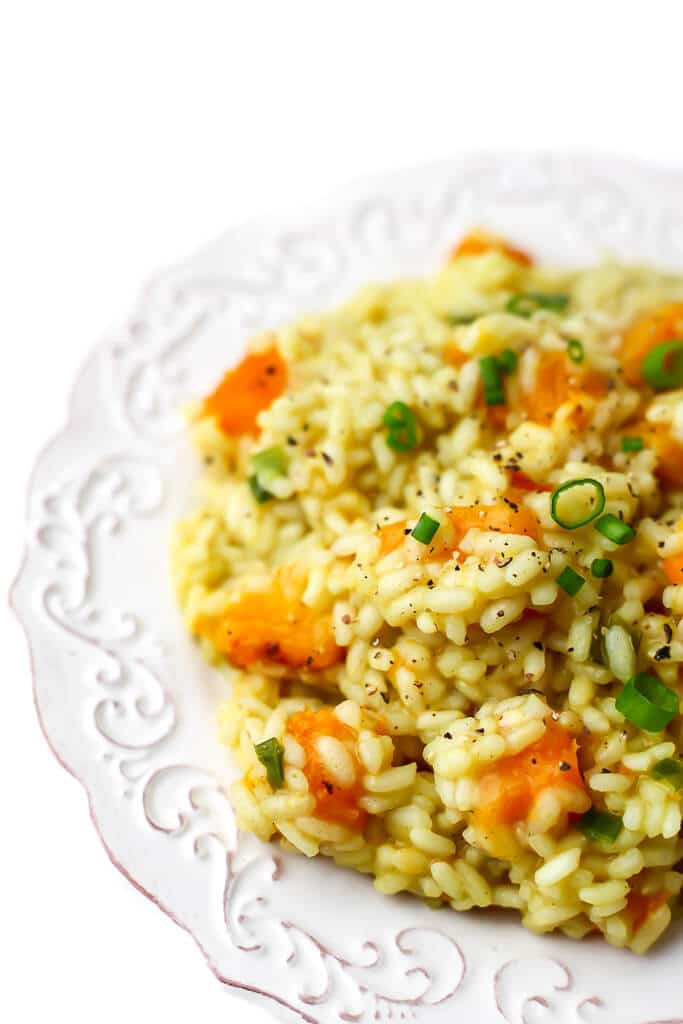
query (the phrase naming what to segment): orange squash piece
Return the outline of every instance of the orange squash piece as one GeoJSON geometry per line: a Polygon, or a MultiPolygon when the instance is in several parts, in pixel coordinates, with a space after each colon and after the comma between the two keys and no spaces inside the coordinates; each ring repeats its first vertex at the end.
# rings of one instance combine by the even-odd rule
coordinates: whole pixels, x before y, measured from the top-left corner
{"type": "Polygon", "coordinates": [[[669,581],[673,584],[683,584],[683,553],[678,555],[670,556],[662,561],[662,568],[669,581]]]}
{"type": "Polygon", "coordinates": [[[586,793],[586,788],[578,766],[578,745],[576,739],[566,730],[551,719],[547,723],[545,734],[535,743],[530,745],[519,753],[502,759],[479,777],[479,801],[473,813],[473,824],[484,833],[490,835],[499,827],[512,825],[527,819],[536,800],[544,790],[557,787],[574,788],[586,793]]]}
{"type": "Polygon", "coordinates": [[[258,434],[257,416],[263,410],[269,407],[276,398],[283,393],[287,384],[287,365],[277,348],[274,346],[262,352],[249,353],[236,367],[227,372],[217,387],[204,401],[203,411],[205,416],[213,416],[223,432],[233,437],[258,434]]]}
{"type": "Polygon", "coordinates": [[[326,669],[342,661],[346,652],[336,644],[331,615],[317,612],[307,606],[296,596],[284,589],[280,579],[276,578],[270,591],[245,593],[234,604],[229,605],[218,618],[200,618],[195,627],[197,633],[209,638],[217,649],[234,665],[245,668],[262,661],[285,665],[291,668],[326,669]]]}
{"type": "Polygon", "coordinates": [[[566,402],[572,401],[576,404],[572,418],[578,427],[584,427],[588,420],[588,415],[594,401],[604,397],[608,390],[606,377],[595,371],[582,371],[571,362],[563,351],[545,352],[540,358],[537,368],[534,391],[523,393],[522,400],[523,408],[530,420],[545,425],[551,422],[557,409],[566,402]]]}
{"type": "Polygon", "coordinates": [[[621,347],[621,360],[626,381],[633,386],[642,386],[641,368],[643,360],[653,348],[662,343],[683,337],[683,302],[667,304],[637,319],[624,334],[621,347]]]}
{"type": "Polygon", "coordinates": [[[448,344],[444,351],[444,357],[447,363],[457,369],[458,369],[473,357],[465,353],[454,344],[448,344]]]}
{"type": "MultiPolygon", "coordinates": [[[[417,555],[417,559],[447,560],[457,551],[464,537],[470,529],[498,532],[505,534],[519,534],[531,537],[540,545],[543,540],[539,521],[531,511],[517,500],[519,492],[510,491],[510,497],[492,505],[458,506],[446,509],[441,528],[431,544],[424,546],[424,552],[417,555]]],[[[380,558],[394,551],[405,541],[409,528],[407,519],[380,528],[380,558]]]]}
{"type": "Polygon", "coordinates": [[[515,470],[511,472],[510,481],[510,489],[507,496],[511,497],[527,493],[550,492],[554,490],[553,486],[548,484],[542,484],[535,481],[522,471],[515,470]]]}
{"type": "Polygon", "coordinates": [[[526,268],[533,265],[533,258],[525,251],[512,245],[501,237],[482,229],[473,229],[455,246],[451,253],[450,260],[454,261],[463,256],[479,255],[491,251],[496,251],[502,253],[526,268]]]}
{"type": "Polygon", "coordinates": [[[510,499],[505,499],[493,505],[478,505],[452,508],[448,510],[448,516],[455,532],[454,547],[458,547],[467,532],[471,529],[477,529],[508,534],[519,534],[531,537],[538,543],[542,543],[540,523],[536,517],[526,506],[510,499]]]}
{"type": "Polygon", "coordinates": [[[407,535],[406,530],[408,529],[407,520],[404,520],[389,524],[380,528],[379,534],[380,538],[380,557],[384,557],[398,548],[404,541],[407,535]]]}
{"type": "Polygon", "coordinates": [[[636,891],[631,891],[627,898],[627,909],[631,920],[633,933],[637,932],[645,923],[649,917],[668,901],[669,895],[665,892],[660,892],[652,894],[646,894],[636,891]]]}
{"type": "Polygon", "coordinates": [[[356,753],[356,736],[353,730],[338,719],[332,708],[323,708],[316,711],[308,710],[297,712],[290,717],[287,724],[287,732],[303,747],[305,754],[304,770],[310,790],[316,801],[316,815],[321,818],[360,830],[364,827],[368,814],[357,804],[363,793],[362,779],[363,769],[356,753]],[[355,782],[348,788],[343,788],[331,781],[315,742],[322,736],[332,737],[342,742],[354,761],[355,771],[355,782]]]}
{"type": "Polygon", "coordinates": [[[673,487],[683,487],[683,445],[672,437],[670,429],[667,424],[642,421],[633,427],[629,427],[629,432],[642,437],[646,446],[655,450],[658,458],[656,473],[663,484],[673,487]]]}

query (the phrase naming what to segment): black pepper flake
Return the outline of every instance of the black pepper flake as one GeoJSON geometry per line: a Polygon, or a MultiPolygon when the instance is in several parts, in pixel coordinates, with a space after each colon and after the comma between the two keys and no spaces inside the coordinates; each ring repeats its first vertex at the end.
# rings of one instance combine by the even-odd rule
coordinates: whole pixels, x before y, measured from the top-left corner
{"type": "Polygon", "coordinates": [[[658,662],[670,659],[671,657],[671,650],[668,644],[661,647],[655,652],[654,656],[654,660],[658,662]]]}
{"type": "Polygon", "coordinates": [[[321,456],[326,464],[328,465],[332,465],[334,460],[333,459],[329,454],[324,451],[321,451],[321,456]]]}
{"type": "Polygon", "coordinates": [[[541,652],[544,648],[543,643],[540,641],[534,641],[533,644],[534,648],[535,648],[541,652]]]}
{"type": "Polygon", "coordinates": [[[381,694],[380,695],[385,704],[388,704],[390,699],[388,694],[385,692],[381,692],[381,694]]]}
{"type": "Polygon", "coordinates": [[[333,792],[334,788],[332,784],[325,780],[323,780],[323,785],[327,793],[331,795],[333,792]]]}
{"type": "Polygon", "coordinates": [[[452,734],[449,732],[445,732],[444,734],[444,738],[449,739],[449,740],[453,738],[452,734]]]}
{"type": "Polygon", "coordinates": [[[562,772],[566,772],[571,770],[571,766],[568,762],[564,761],[560,761],[559,764],[559,770],[562,772]]]}
{"type": "Polygon", "coordinates": [[[297,446],[298,443],[297,440],[291,435],[287,437],[287,444],[290,446],[297,446]]]}

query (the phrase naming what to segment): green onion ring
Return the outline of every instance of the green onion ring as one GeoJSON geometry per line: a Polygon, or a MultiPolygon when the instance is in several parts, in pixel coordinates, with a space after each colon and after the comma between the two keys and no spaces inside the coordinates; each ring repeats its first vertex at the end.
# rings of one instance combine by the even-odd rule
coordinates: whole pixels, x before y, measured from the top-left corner
{"type": "Polygon", "coordinates": [[[567,353],[570,360],[578,365],[584,361],[585,353],[583,344],[577,339],[569,339],[567,343],[567,353]]]}
{"type": "Polygon", "coordinates": [[[414,539],[425,545],[429,544],[442,524],[425,513],[422,513],[411,534],[414,539]]]}
{"type": "Polygon", "coordinates": [[[418,443],[418,429],[417,420],[411,408],[405,403],[401,401],[395,401],[388,406],[383,417],[383,425],[388,428],[386,443],[393,451],[405,452],[414,449],[418,443]]]}
{"type": "Polygon", "coordinates": [[[515,295],[510,298],[505,307],[507,312],[524,318],[528,318],[539,309],[544,309],[560,313],[565,311],[569,303],[569,296],[565,294],[530,292],[515,295]]]}
{"type": "Polygon", "coordinates": [[[484,356],[479,361],[480,374],[483,387],[484,399],[487,406],[501,405],[505,405],[505,398],[499,365],[497,359],[493,356],[484,356]]]}
{"type": "Polygon", "coordinates": [[[626,719],[639,728],[654,733],[662,731],[672,720],[679,711],[679,699],[677,694],[662,683],[659,677],[645,673],[640,673],[630,678],[616,700],[615,707],[626,719]]]}
{"type": "Polygon", "coordinates": [[[621,818],[608,812],[602,811],[592,807],[577,821],[577,828],[593,841],[599,842],[614,843],[619,836],[623,828],[623,822],[621,818]]]}
{"type": "Polygon", "coordinates": [[[650,772],[651,776],[659,781],[663,782],[677,790],[683,789],[683,765],[680,760],[673,758],[665,758],[654,765],[650,772]]]}
{"type": "Polygon", "coordinates": [[[618,545],[624,545],[635,538],[636,532],[634,528],[611,513],[607,513],[599,519],[594,528],[609,540],[618,545]]]}
{"type": "Polygon", "coordinates": [[[641,365],[641,378],[655,390],[669,390],[678,388],[683,385],[683,340],[677,339],[657,345],[644,358],[641,365]]]}
{"type": "Polygon", "coordinates": [[[283,759],[284,750],[281,744],[277,739],[273,737],[256,744],[254,749],[259,760],[266,769],[268,780],[273,789],[280,789],[284,784],[283,759]]]}
{"type": "Polygon", "coordinates": [[[568,481],[556,488],[551,497],[551,515],[554,521],[564,529],[573,530],[589,524],[603,512],[605,505],[605,493],[602,484],[593,478],[586,478],[568,481]],[[586,518],[576,521],[572,521],[561,518],[557,508],[561,495],[569,490],[581,486],[590,486],[596,491],[597,497],[595,506],[591,512],[586,518]]]}
{"type": "Polygon", "coordinates": [[[583,577],[570,567],[565,567],[557,578],[556,583],[570,596],[575,596],[584,585],[586,581],[583,577]]]}

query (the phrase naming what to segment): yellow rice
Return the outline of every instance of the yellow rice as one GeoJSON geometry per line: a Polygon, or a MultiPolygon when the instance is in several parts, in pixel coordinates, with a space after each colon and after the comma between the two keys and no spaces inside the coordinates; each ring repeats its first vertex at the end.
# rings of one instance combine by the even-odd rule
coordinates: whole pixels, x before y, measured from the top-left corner
{"type": "Polygon", "coordinates": [[[404,891],[458,911],[491,906],[513,908],[533,932],[559,931],[578,938],[598,929],[610,943],[643,953],[666,929],[682,885],[681,792],[651,774],[656,763],[682,754],[681,717],[654,734],[627,722],[614,704],[628,675],[653,672],[671,689],[681,692],[683,586],[666,582],[660,559],[683,550],[683,492],[659,485],[656,451],[622,452],[621,439],[636,416],[664,425],[683,444],[683,391],[643,392],[625,384],[618,369],[622,334],[637,315],[683,297],[683,280],[651,269],[609,263],[573,272],[523,266],[500,251],[453,260],[433,276],[367,287],[339,309],[306,317],[252,342],[255,351],[275,344],[289,366],[289,387],[259,417],[260,436],[227,437],[198,402],[190,411],[192,437],[206,465],[194,510],[177,528],[172,550],[172,574],[188,630],[196,635],[202,618],[216,618],[243,593],[267,590],[278,567],[297,566],[306,607],[330,617],[344,660],[316,672],[266,660],[243,668],[232,667],[205,636],[199,639],[206,657],[225,669],[231,692],[218,711],[221,738],[235,753],[245,776],[231,787],[239,827],[312,857],[320,854],[373,877],[376,888],[388,895],[404,891]],[[381,527],[405,519],[411,529],[423,512],[442,523],[445,508],[493,503],[509,489],[511,466],[550,488],[575,478],[594,478],[605,487],[606,509],[638,528],[634,541],[618,547],[590,525],[569,532],[552,520],[549,491],[531,491],[520,500],[541,522],[542,544],[528,536],[473,529],[462,539],[459,558],[416,560],[425,547],[409,536],[393,552],[381,553],[381,527]],[[568,339],[581,339],[587,368],[603,373],[613,382],[579,429],[566,402],[546,425],[525,419],[523,404],[510,401],[505,422],[492,427],[480,396],[480,358],[510,349],[519,359],[506,387],[532,389],[542,353],[566,350],[568,339]],[[542,739],[550,720],[578,741],[586,789],[547,788],[511,836],[481,833],[476,818],[482,773],[542,739]],[[307,777],[304,750],[287,731],[293,713],[330,705],[354,738],[353,751],[334,739],[321,747],[335,785],[348,786],[361,766],[363,829],[320,817],[307,777]],[[389,447],[383,413],[396,400],[408,404],[419,422],[420,444],[407,453],[389,447]],[[287,471],[267,481],[271,499],[259,505],[247,484],[253,453],[274,447],[287,452],[287,471]],[[568,294],[566,311],[539,310],[526,319],[505,310],[510,295],[532,292],[568,294]],[[578,820],[590,805],[623,819],[615,842],[596,842],[578,828],[578,820]],[[283,745],[284,785],[272,788],[254,745],[273,737],[283,745]],[[568,564],[587,580],[574,597],[565,593],[556,580],[568,564]],[[628,900],[633,890],[652,899],[653,912],[639,922],[628,900]],[[593,578],[589,565],[598,558],[614,561],[610,579],[593,578]],[[457,367],[444,356],[452,345],[462,354],[457,367]]]}

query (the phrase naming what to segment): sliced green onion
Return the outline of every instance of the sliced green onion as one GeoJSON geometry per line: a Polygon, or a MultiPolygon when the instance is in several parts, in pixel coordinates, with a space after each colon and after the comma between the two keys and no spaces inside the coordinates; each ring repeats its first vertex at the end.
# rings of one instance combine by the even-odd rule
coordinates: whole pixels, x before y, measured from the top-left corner
{"type": "Polygon", "coordinates": [[[251,459],[251,464],[254,471],[247,481],[250,489],[255,500],[261,504],[273,498],[273,494],[268,490],[268,484],[278,477],[286,474],[288,466],[288,458],[284,450],[278,445],[254,454],[251,459]]]}
{"type": "Polygon", "coordinates": [[[570,596],[575,596],[585,584],[585,579],[570,567],[565,567],[557,578],[558,585],[570,596]]]}
{"type": "Polygon", "coordinates": [[[666,783],[676,790],[683,790],[683,765],[680,760],[672,758],[665,758],[654,765],[650,773],[653,778],[666,783]]]}
{"type": "Polygon", "coordinates": [[[429,544],[442,524],[425,513],[422,513],[418,521],[411,534],[414,539],[425,545],[429,544]]]}
{"type": "Polygon", "coordinates": [[[683,340],[676,339],[655,346],[645,357],[641,365],[641,376],[646,383],[656,390],[666,390],[678,388],[683,384],[683,340]]]}
{"type": "Polygon", "coordinates": [[[618,545],[623,545],[633,540],[636,535],[635,529],[611,513],[607,513],[598,520],[595,524],[595,529],[614,543],[618,545]]]}
{"type": "Polygon", "coordinates": [[[415,415],[410,407],[402,401],[395,401],[388,406],[383,417],[383,424],[388,430],[386,441],[387,445],[395,451],[404,452],[414,449],[418,442],[418,427],[415,415]]]}
{"type": "Polygon", "coordinates": [[[497,362],[501,371],[506,374],[512,373],[516,369],[518,362],[518,357],[517,353],[510,349],[504,349],[497,357],[497,362]]]}
{"type": "Polygon", "coordinates": [[[636,669],[636,653],[631,635],[623,625],[613,624],[606,629],[603,640],[607,664],[615,677],[623,682],[633,677],[636,669]]]}
{"type": "Polygon", "coordinates": [[[618,816],[592,807],[577,821],[577,828],[593,841],[603,843],[614,843],[618,838],[623,828],[623,820],[618,816]]]}
{"type": "Polygon", "coordinates": [[[602,513],[605,505],[605,493],[602,484],[593,478],[580,479],[568,481],[556,488],[551,497],[551,515],[555,522],[563,528],[570,530],[576,529],[586,525],[591,522],[602,513]],[[583,501],[584,509],[574,511],[574,515],[562,514],[560,507],[560,501],[563,495],[567,495],[571,491],[576,492],[571,496],[577,499],[580,495],[577,490],[581,488],[590,488],[589,496],[583,501]]]}
{"type": "Polygon", "coordinates": [[[616,709],[630,722],[643,730],[651,732],[659,732],[667,726],[679,711],[679,700],[677,694],[662,683],[658,677],[645,673],[640,673],[630,678],[616,700],[616,709]]]}
{"type": "Polygon", "coordinates": [[[567,353],[570,360],[578,365],[583,362],[585,357],[584,345],[577,339],[569,339],[567,343],[567,353]]]}
{"type": "Polygon", "coordinates": [[[521,317],[528,318],[539,309],[544,309],[560,313],[565,311],[569,303],[569,296],[565,294],[529,292],[515,295],[510,298],[505,307],[508,312],[521,317]]]}
{"type": "Polygon", "coordinates": [[[279,446],[274,446],[254,454],[251,459],[251,465],[261,484],[265,485],[272,480],[287,473],[288,465],[288,458],[283,448],[279,446]]]}
{"type": "Polygon", "coordinates": [[[505,405],[505,397],[500,374],[500,369],[497,359],[492,356],[486,356],[479,360],[480,373],[483,387],[484,399],[487,406],[505,405]]]}
{"type": "Polygon", "coordinates": [[[269,784],[274,789],[280,789],[284,784],[283,761],[284,748],[276,738],[270,738],[255,745],[255,751],[259,761],[263,764],[266,769],[269,784]]]}
{"type": "Polygon", "coordinates": [[[642,437],[636,436],[622,437],[621,445],[622,451],[626,453],[639,452],[644,448],[644,441],[642,437]]]}
{"type": "Polygon", "coordinates": [[[259,504],[263,504],[273,498],[272,493],[268,491],[260,485],[257,474],[253,474],[248,478],[247,482],[253,497],[259,504]]]}
{"type": "Polygon", "coordinates": [[[477,313],[471,314],[460,314],[450,313],[446,315],[446,320],[450,325],[455,326],[469,325],[476,321],[482,314],[477,313]]]}
{"type": "Polygon", "coordinates": [[[609,559],[595,558],[591,564],[591,572],[594,577],[599,578],[607,578],[612,575],[614,567],[613,562],[609,559]]]}

